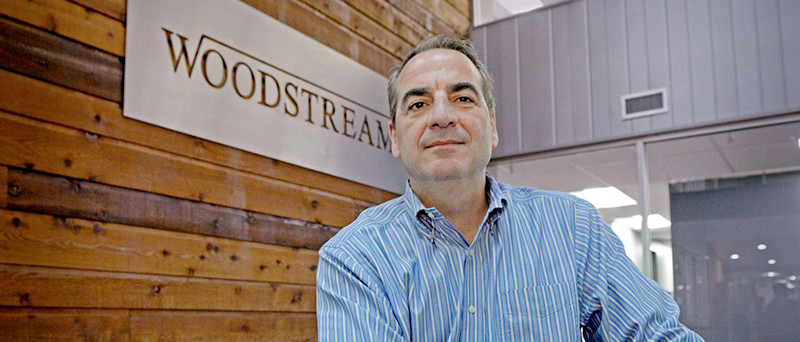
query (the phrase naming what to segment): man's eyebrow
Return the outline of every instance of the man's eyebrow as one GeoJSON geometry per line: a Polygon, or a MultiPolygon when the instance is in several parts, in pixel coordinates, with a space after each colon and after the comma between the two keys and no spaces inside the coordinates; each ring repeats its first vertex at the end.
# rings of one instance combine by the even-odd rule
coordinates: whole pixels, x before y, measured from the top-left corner
{"type": "Polygon", "coordinates": [[[478,93],[477,88],[471,83],[469,82],[459,82],[450,86],[450,92],[457,92],[466,89],[471,90],[477,97],[478,93]]]}
{"type": "Polygon", "coordinates": [[[418,88],[413,88],[407,91],[404,95],[401,102],[402,106],[405,106],[406,101],[411,97],[416,96],[424,96],[429,94],[430,92],[428,88],[426,87],[416,87],[418,88]]]}

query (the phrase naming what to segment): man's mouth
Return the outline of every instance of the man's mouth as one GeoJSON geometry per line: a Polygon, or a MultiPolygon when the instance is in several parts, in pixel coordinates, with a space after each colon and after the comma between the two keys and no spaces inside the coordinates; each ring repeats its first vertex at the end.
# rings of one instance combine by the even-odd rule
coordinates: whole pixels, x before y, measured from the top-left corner
{"type": "Polygon", "coordinates": [[[455,140],[437,140],[427,145],[426,148],[431,148],[441,146],[450,146],[455,145],[462,144],[462,142],[455,140]]]}

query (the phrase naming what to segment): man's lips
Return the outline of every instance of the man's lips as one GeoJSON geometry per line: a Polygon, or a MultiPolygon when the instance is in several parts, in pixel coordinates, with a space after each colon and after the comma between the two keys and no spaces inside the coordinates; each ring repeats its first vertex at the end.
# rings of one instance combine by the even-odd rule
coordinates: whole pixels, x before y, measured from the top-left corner
{"type": "Polygon", "coordinates": [[[426,148],[431,148],[439,146],[443,146],[454,145],[462,144],[462,142],[455,140],[437,140],[427,145],[426,148]]]}

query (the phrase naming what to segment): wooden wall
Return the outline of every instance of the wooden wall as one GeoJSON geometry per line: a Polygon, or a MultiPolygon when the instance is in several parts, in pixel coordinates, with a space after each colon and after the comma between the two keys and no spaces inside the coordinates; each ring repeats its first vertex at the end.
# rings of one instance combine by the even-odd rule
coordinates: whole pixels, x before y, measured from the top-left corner
{"type": "MultiPolygon", "coordinates": [[[[396,196],[390,193],[122,117],[121,107],[126,7],[124,0],[0,0],[0,279],[0,341],[234,341],[257,340],[294,341],[316,340],[315,293],[316,249],[366,207],[396,196]]],[[[465,35],[469,27],[469,0],[245,0],[248,4],[385,75],[416,42],[433,33],[453,32],[465,35]]]]}

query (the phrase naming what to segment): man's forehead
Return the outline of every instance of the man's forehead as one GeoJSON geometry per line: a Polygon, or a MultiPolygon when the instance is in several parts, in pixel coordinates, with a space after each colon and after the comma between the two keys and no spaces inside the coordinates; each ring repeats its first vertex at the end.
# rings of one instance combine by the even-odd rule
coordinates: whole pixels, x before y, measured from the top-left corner
{"type": "Polygon", "coordinates": [[[466,55],[451,49],[433,49],[421,53],[413,57],[405,66],[398,77],[398,84],[399,88],[408,88],[429,86],[431,82],[445,82],[449,84],[442,84],[446,87],[459,82],[478,82],[480,79],[480,75],[477,69],[466,55]]]}

